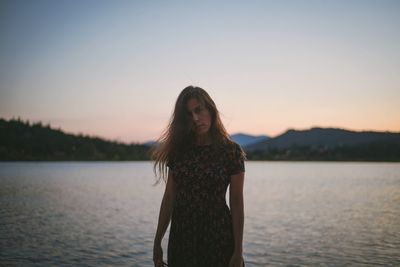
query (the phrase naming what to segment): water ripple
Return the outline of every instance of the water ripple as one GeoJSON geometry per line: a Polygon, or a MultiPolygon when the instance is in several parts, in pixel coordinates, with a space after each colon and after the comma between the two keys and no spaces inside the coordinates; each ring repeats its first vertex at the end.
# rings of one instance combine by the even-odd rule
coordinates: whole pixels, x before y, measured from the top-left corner
{"type": "MultiPolygon", "coordinates": [[[[0,265],[9,266],[152,266],[152,245],[163,188],[151,186],[154,180],[150,162],[106,163],[0,163],[0,265]]],[[[248,162],[247,166],[245,191],[246,211],[244,241],[244,255],[247,267],[256,266],[400,266],[400,164],[354,163],[256,163],[248,162]]],[[[165,256],[168,232],[163,242],[165,256]]]]}

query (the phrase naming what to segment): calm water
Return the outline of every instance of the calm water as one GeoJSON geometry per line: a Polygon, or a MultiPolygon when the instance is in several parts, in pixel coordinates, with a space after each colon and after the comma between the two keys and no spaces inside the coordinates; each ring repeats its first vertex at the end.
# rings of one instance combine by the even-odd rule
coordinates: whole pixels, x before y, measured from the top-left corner
{"type": "MultiPolygon", "coordinates": [[[[247,266],[400,266],[400,163],[300,163],[278,162],[246,162],[244,254],[247,266]]],[[[154,187],[151,162],[99,162],[93,163],[73,162],[69,163],[0,163],[0,265],[20,266],[67,265],[94,266],[108,265],[131,266],[152,266],[152,242],[156,226],[158,211],[163,191],[163,185],[154,187]]],[[[166,238],[163,243],[166,256],[166,238]]]]}

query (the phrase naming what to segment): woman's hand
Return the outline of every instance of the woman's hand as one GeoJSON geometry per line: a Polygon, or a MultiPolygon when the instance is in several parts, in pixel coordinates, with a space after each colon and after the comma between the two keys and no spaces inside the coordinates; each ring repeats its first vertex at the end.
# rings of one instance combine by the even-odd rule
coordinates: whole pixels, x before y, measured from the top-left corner
{"type": "Polygon", "coordinates": [[[234,253],[231,258],[230,260],[229,267],[242,267],[244,266],[244,262],[243,259],[242,254],[234,253]]]}
{"type": "Polygon", "coordinates": [[[162,248],[160,244],[154,244],[153,251],[153,257],[154,267],[161,267],[166,266],[168,265],[164,262],[163,261],[163,253],[162,248]]]}

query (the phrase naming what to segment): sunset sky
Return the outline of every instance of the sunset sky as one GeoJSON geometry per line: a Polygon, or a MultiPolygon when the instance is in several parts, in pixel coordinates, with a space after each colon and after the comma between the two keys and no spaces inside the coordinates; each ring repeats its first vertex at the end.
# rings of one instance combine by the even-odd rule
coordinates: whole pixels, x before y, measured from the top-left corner
{"type": "Polygon", "coordinates": [[[0,118],[19,117],[26,121],[47,123],[70,133],[82,133],[127,142],[141,142],[157,138],[166,126],[179,92],[188,85],[195,85],[206,89],[217,104],[226,127],[230,133],[242,132],[275,136],[290,128],[305,129],[316,126],[345,128],[355,130],[400,131],[400,1],[163,1],[0,1],[0,118]]]}

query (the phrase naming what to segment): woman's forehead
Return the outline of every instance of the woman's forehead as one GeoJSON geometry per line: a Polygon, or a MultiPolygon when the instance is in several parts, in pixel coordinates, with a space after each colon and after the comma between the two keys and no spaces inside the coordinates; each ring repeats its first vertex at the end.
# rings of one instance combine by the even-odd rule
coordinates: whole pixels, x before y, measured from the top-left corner
{"type": "Polygon", "coordinates": [[[191,98],[187,101],[186,105],[186,109],[189,111],[192,111],[198,107],[203,105],[203,103],[197,99],[195,98],[191,98]]]}

